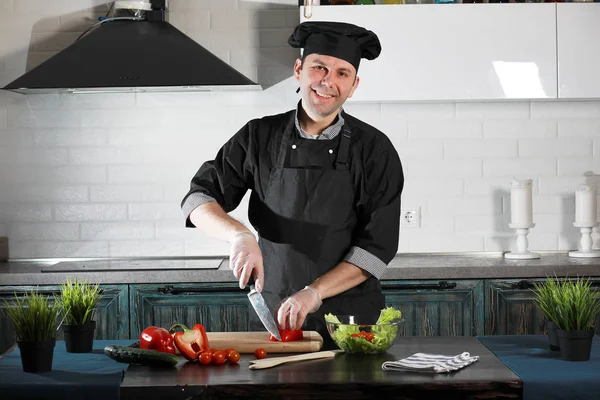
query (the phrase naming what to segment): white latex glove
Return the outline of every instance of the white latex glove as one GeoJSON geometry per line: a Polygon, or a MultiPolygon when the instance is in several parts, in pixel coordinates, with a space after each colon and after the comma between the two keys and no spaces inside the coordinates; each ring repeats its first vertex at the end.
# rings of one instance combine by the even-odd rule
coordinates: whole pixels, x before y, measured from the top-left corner
{"type": "Polygon", "coordinates": [[[292,330],[301,329],[307,315],[318,310],[322,303],[320,294],[316,289],[306,286],[304,289],[284,299],[277,309],[277,320],[280,327],[285,328],[287,327],[292,330]]]}
{"type": "Polygon", "coordinates": [[[231,237],[230,242],[230,267],[233,271],[234,276],[239,279],[239,285],[241,289],[245,288],[251,275],[254,277],[256,290],[260,292],[263,288],[264,275],[263,260],[262,253],[256,240],[254,235],[249,232],[240,232],[231,237]]]}

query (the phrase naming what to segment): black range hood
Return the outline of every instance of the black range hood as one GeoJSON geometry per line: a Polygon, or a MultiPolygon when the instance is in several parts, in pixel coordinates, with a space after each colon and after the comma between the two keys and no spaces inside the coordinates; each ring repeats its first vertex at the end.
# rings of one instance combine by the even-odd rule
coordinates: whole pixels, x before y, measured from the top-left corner
{"type": "Polygon", "coordinates": [[[166,9],[154,9],[142,20],[122,19],[106,20],[67,48],[7,85],[3,89],[24,93],[48,93],[65,92],[82,93],[105,92],[186,91],[261,90],[262,88],[180,31],[165,20],[166,9]]]}

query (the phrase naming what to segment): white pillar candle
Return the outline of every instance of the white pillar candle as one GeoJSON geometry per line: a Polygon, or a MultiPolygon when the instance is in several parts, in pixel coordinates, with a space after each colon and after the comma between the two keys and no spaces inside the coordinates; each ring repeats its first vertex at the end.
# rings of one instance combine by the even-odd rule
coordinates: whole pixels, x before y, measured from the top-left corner
{"type": "Polygon", "coordinates": [[[575,221],[578,226],[592,227],[597,225],[597,187],[592,184],[583,184],[576,190],[576,216],[575,221]]]}
{"type": "Polygon", "coordinates": [[[511,224],[525,226],[529,226],[533,224],[532,211],[532,179],[518,180],[514,177],[511,186],[511,224]]]}

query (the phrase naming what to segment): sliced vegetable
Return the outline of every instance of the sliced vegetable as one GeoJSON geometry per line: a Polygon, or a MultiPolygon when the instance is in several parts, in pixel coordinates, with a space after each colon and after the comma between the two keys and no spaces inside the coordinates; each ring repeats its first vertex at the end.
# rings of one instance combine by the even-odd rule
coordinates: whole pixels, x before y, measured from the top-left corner
{"type": "MultiPolygon", "coordinates": [[[[278,329],[281,339],[282,342],[287,342],[301,340],[303,339],[303,333],[302,329],[295,330],[283,329],[278,329]]],[[[268,337],[270,341],[278,341],[276,337],[272,334],[268,337]]]]}
{"type": "Polygon", "coordinates": [[[142,331],[140,335],[140,342],[139,346],[141,349],[152,350],[171,354],[175,354],[175,348],[173,344],[173,337],[166,329],[154,326],[149,326],[142,331]]]}
{"type": "Polygon", "coordinates": [[[363,338],[368,341],[371,342],[375,336],[373,333],[362,331],[358,332],[360,333],[355,333],[351,334],[351,337],[356,338],[363,338]]]}
{"type": "Polygon", "coordinates": [[[174,341],[175,345],[181,354],[188,360],[198,360],[199,354],[210,349],[205,329],[202,324],[196,324],[191,330],[183,324],[175,324],[171,327],[170,331],[174,333],[174,341]],[[177,328],[183,329],[183,332],[175,332],[177,328]]]}
{"type": "Polygon", "coordinates": [[[179,362],[179,358],[173,354],[158,351],[154,350],[150,350],[119,345],[109,345],[104,348],[104,353],[112,359],[118,362],[124,363],[145,365],[149,366],[166,367],[170,367],[174,366],[179,362]]]}

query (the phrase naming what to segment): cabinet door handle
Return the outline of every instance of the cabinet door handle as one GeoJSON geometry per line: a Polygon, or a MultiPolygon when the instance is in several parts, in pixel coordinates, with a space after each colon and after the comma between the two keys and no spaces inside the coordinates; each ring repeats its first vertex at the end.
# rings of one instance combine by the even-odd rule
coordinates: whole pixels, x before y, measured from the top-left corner
{"type": "Polygon", "coordinates": [[[521,280],[521,281],[511,284],[510,287],[512,289],[529,289],[534,288],[534,282],[529,281],[525,280],[521,280]]]}
{"type": "Polygon", "coordinates": [[[426,283],[404,284],[383,284],[381,289],[388,290],[427,290],[425,289],[434,290],[439,290],[452,289],[456,288],[457,284],[453,282],[440,281],[439,283],[426,283]]]}
{"type": "Polygon", "coordinates": [[[234,287],[186,287],[176,288],[171,285],[166,285],[157,289],[157,292],[163,294],[170,294],[174,295],[185,294],[211,293],[215,292],[224,293],[238,293],[242,291],[241,289],[234,287]]]}

